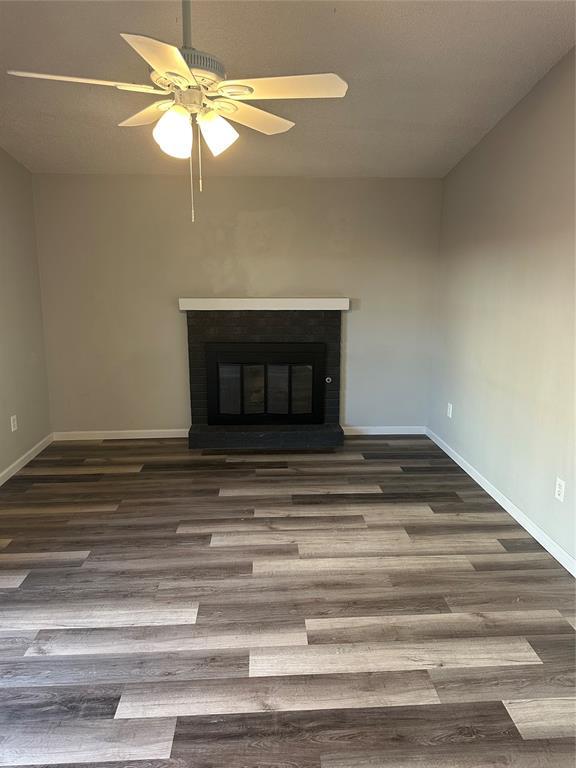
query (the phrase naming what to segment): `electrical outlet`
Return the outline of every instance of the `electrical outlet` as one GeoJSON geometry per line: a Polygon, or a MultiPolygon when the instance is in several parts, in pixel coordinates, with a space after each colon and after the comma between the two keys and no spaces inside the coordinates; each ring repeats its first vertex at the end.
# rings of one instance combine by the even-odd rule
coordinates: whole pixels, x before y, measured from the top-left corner
{"type": "Polygon", "coordinates": [[[13,415],[10,419],[11,431],[14,432],[18,429],[17,415],[13,415]]]}
{"type": "Polygon", "coordinates": [[[448,418],[452,418],[452,415],[453,407],[452,403],[448,402],[447,407],[447,416],[448,418]]]}
{"type": "Polygon", "coordinates": [[[563,503],[565,492],[565,481],[557,476],[556,480],[554,497],[559,501],[563,503]]]}

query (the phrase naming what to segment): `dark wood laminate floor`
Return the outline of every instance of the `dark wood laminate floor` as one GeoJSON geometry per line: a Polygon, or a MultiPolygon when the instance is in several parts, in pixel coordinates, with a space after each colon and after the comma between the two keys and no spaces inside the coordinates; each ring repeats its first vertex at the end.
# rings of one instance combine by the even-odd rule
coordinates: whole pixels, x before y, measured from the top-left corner
{"type": "Polygon", "coordinates": [[[0,489],[0,765],[104,766],[122,768],[573,768],[575,759],[575,594],[573,580],[513,519],[426,437],[350,438],[338,452],[256,453],[188,452],[184,440],[54,443],[0,489]]]}

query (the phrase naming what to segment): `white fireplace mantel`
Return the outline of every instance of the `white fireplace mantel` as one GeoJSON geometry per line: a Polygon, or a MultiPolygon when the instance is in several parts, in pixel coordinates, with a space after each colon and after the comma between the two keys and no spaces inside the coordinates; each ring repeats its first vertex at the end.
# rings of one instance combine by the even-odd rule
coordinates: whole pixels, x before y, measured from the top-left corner
{"type": "Polygon", "coordinates": [[[336,297],[338,298],[179,298],[179,309],[183,311],[209,311],[218,310],[227,311],[250,310],[258,311],[267,310],[350,310],[350,298],[336,297]]]}

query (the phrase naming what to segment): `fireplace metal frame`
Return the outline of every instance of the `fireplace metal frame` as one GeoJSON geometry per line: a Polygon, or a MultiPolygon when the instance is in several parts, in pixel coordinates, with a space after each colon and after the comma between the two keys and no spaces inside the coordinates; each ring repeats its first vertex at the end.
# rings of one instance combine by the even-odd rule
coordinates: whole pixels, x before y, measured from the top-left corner
{"type": "MultiPolygon", "coordinates": [[[[269,424],[324,424],[326,357],[326,344],[309,342],[305,343],[248,343],[237,342],[233,343],[206,343],[207,406],[207,421],[208,425],[269,424]],[[289,366],[296,365],[312,365],[312,405],[310,413],[291,413],[291,368],[289,367],[288,414],[267,413],[267,375],[264,376],[264,413],[252,414],[220,414],[218,365],[222,363],[249,365],[286,364],[289,366]]],[[[241,382],[241,397],[243,400],[243,386],[241,382]]]]}

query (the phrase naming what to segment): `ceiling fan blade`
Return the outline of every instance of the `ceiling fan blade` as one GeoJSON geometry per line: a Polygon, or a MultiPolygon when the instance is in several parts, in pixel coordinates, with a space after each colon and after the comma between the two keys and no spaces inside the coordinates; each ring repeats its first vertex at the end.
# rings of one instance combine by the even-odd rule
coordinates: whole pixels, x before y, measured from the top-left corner
{"type": "Polygon", "coordinates": [[[8,74],[19,77],[47,80],[96,85],[114,87],[121,90],[155,94],[162,94],[166,92],[155,88],[153,86],[104,80],[83,78],[78,77],[31,72],[12,70],[8,70],[8,74]]]}
{"type": "Polygon", "coordinates": [[[342,97],[346,94],[348,87],[347,83],[337,75],[332,73],[274,77],[222,81],[217,87],[218,93],[226,97],[242,100],[251,99],[281,99],[304,98],[335,98],[342,97]]]}
{"type": "Polygon", "coordinates": [[[157,101],[118,124],[121,127],[135,127],[150,124],[156,122],[166,110],[170,108],[174,102],[171,98],[170,100],[161,100],[157,101]]]}
{"type": "Polygon", "coordinates": [[[166,77],[180,87],[185,88],[191,85],[196,85],[196,82],[180,51],[177,47],[146,36],[121,33],[121,37],[151,66],[153,70],[166,77]]]}
{"type": "Polygon", "coordinates": [[[211,102],[218,112],[228,119],[268,135],[286,132],[295,125],[293,122],[250,105],[222,98],[217,98],[211,102]]]}

